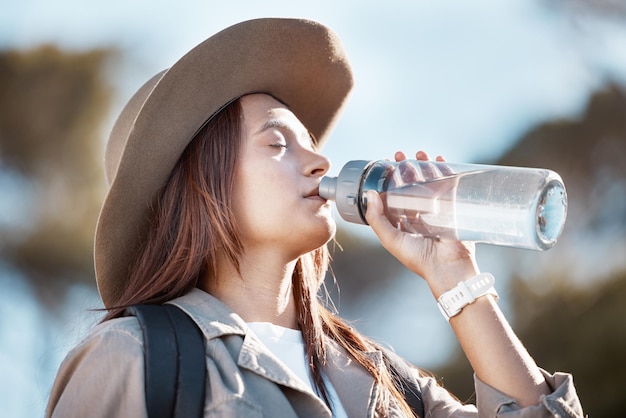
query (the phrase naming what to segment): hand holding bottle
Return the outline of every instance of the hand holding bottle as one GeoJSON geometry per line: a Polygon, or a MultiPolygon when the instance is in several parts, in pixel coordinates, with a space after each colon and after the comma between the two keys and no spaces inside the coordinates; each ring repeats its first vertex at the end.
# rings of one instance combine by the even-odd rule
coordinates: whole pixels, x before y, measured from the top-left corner
{"type": "MultiPolygon", "coordinates": [[[[459,282],[476,275],[478,271],[475,259],[474,243],[468,242],[463,242],[456,240],[445,240],[402,231],[391,224],[384,212],[384,205],[377,192],[370,190],[367,194],[367,210],[365,217],[385,248],[409,269],[426,280],[433,294],[437,298],[444,292],[452,288],[459,282]]],[[[402,172],[401,176],[408,180],[417,175],[412,169],[410,165],[400,165],[402,172]]],[[[401,152],[397,152],[395,158],[397,162],[408,161],[406,155],[401,152]]],[[[428,155],[421,151],[416,154],[416,159],[420,161],[428,161],[428,155]]],[[[437,157],[436,161],[444,162],[443,157],[437,157]]]]}
{"type": "MultiPolygon", "coordinates": [[[[492,297],[486,296],[478,299],[463,308],[461,313],[450,319],[450,324],[476,375],[481,381],[514,398],[521,407],[539,404],[542,396],[549,394],[551,390],[540,370],[515,334],[492,297]]],[[[385,248],[412,271],[425,279],[436,299],[457,286],[461,282],[465,282],[479,273],[475,258],[474,246],[473,242],[437,238],[403,231],[394,226],[388,219],[382,199],[376,191],[370,189],[366,191],[367,205],[365,217],[385,248]]],[[[412,171],[409,164],[403,164],[407,159],[405,153],[397,152],[395,158],[402,171],[399,175],[400,179],[413,180],[418,173],[412,171]]],[[[428,161],[428,155],[421,151],[416,154],[417,161],[428,161]]],[[[443,162],[443,158],[437,157],[436,161],[443,162]]],[[[436,177],[436,173],[429,173],[432,177],[436,177]]]]}

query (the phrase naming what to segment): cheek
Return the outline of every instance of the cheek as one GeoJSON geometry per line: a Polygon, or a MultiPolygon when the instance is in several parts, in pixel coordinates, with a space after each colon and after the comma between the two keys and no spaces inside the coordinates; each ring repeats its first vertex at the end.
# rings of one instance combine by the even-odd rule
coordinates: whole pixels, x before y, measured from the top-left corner
{"type": "Polygon", "coordinates": [[[280,183],[280,177],[269,175],[258,170],[251,170],[242,170],[238,172],[233,193],[233,211],[241,232],[247,235],[260,233],[267,227],[275,226],[275,219],[281,217],[280,211],[285,202],[285,187],[284,183],[280,183]]]}
{"type": "Polygon", "coordinates": [[[290,194],[293,194],[296,187],[293,171],[288,170],[287,167],[268,164],[256,164],[244,167],[237,173],[236,186],[240,190],[241,198],[248,200],[251,204],[256,205],[268,206],[277,201],[279,202],[289,198],[290,194]]]}

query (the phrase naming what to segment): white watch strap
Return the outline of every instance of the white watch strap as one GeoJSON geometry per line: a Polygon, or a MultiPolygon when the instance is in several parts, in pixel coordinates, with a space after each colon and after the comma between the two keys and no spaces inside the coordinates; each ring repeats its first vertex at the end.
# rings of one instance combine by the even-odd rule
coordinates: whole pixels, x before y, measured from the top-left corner
{"type": "Polygon", "coordinates": [[[444,293],[437,299],[438,306],[445,319],[450,321],[450,318],[460,313],[465,306],[474,302],[478,298],[491,293],[497,301],[498,295],[494,287],[495,279],[493,275],[489,273],[482,273],[466,281],[458,283],[456,287],[444,293]]]}

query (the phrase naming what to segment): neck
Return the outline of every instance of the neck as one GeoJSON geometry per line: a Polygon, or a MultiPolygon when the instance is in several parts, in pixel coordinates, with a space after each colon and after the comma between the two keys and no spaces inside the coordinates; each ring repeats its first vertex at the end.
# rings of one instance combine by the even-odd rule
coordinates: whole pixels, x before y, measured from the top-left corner
{"type": "Polygon", "coordinates": [[[272,257],[253,257],[247,256],[242,258],[239,273],[231,263],[223,262],[219,265],[217,279],[205,279],[201,288],[219,299],[228,306],[246,322],[267,322],[293,329],[298,329],[298,318],[292,288],[292,275],[295,267],[296,261],[271,264],[272,257]]]}

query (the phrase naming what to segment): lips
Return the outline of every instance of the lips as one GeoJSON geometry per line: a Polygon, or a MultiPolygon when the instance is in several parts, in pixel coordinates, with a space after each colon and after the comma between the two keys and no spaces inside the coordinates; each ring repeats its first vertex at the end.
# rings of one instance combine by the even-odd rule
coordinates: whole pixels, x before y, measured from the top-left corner
{"type": "Polygon", "coordinates": [[[306,198],[310,198],[324,200],[324,201],[326,200],[319,196],[319,186],[316,187],[307,193],[302,197],[306,198]]]}

